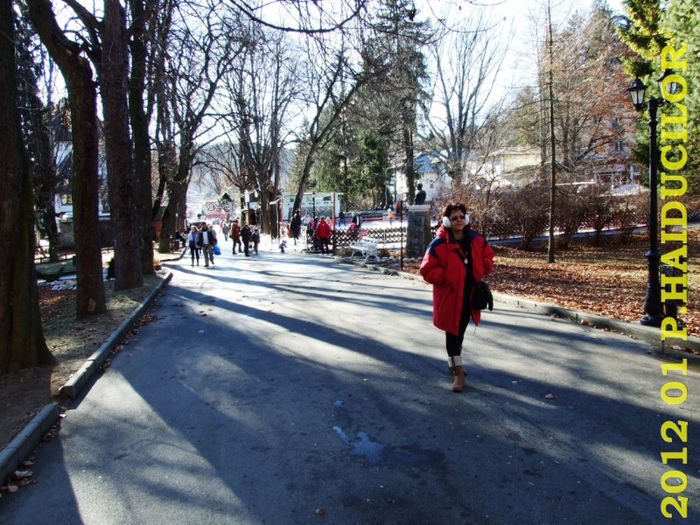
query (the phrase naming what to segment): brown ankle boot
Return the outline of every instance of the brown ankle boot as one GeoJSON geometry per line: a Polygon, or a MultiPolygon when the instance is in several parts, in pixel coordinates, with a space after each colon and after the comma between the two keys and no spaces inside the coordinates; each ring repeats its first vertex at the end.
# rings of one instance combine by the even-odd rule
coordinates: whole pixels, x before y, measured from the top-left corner
{"type": "Polygon", "coordinates": [[[453,357],[449,357],[448,360],[449,365],[454,377],[453,376],[452,392],[460,392],[464,389],[465,373],[462,364],[461,356],[455,356],[453,357]]]}

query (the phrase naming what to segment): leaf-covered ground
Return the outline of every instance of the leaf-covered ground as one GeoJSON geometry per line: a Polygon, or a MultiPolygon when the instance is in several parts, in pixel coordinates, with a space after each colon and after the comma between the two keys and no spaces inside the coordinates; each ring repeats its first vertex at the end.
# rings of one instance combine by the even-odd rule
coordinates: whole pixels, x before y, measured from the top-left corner
{"type": "MultiPolygon", "coordinates": [[[[487,279],[492,290],[503,293],[532,299],[630,322],[639,321],[643,315],[643,306],[647,288],[648,268],[645,256],[648,250],[648,236],[636,235],[626,243],[611,242],[599,247],[593,245],[588,241],[579,241],[568,250],[555,250],[555,263],[548,264],[546,245],[537,245],[533,251],[525,251],[512,247],[494,245],[496,254],[494,271],[487,279]]],[[[700,257],[700,226],[688,231],[689,271],[688,311],[679,317],[687,323],[689,335],[700,337],[700,315],[698,297],[700,289],[700,266],[696,263],[700,257]]],[[[416,272],[419,260],[404,265],[405,271],[416,272]]],[[[669,249],[661,246],[661,253],[669,249]]]]}
{"type": "MultiPolygon", "coordinates": [[[[147,276],[143,287],[118,293],[113,291],[108,283],[105,288],[108,312],[79,321],[75,319],[75,297],[74,281],[58,281],[41,284],[38,288],[42,323],[47,344],[58,361],[56,366],[25,369],[15,373],[0,375],[0,449],[7,445],[11,440],[42,407],[56,399],[59,390],[73,374],[81,367],[88,357],[98,349],[121,324],[160,283],[162,275],[147,276]]],[[[159,255],[161,261],[177,256],[159,255]]],[[[4,480],[0,480],[0,486],[4,485],[4,480]]]]}

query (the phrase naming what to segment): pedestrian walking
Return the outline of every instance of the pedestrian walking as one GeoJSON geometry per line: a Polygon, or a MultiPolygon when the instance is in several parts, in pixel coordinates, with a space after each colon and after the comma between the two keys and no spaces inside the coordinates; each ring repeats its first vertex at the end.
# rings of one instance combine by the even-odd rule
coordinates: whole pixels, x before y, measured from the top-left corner
{"type": "Polygon", "coordinates": [[[200,243],[204,257],[205,267],[209,267],[211,261],[211,266],[214,267],[214,246],[216,245],[217,241],[216,235],[213,227],[208,227],[205,222],[200,233],[200,243]]]}
{"type": "Polygon", "coordinates": [[[300,235],[302,222],[301,213],[299,209],[292,219],[290,223],[290,232],[291,236],[294,240],[295,246],[300,235]]]}
{"type": "Polygon", "coordinates": [[[433,285],[433,324],[445,332],[445,342],[449,366],[453,374],[452,392],[459,392],[463,391],[466,372],[461,357],[464,335],[470,316],[478,326],[480,319],[480,309],[472,307],[472,299],[475,285],[493,270],[494,251],[481,234],[471,229],[470,219],[465,206],[459,203],[445,205],[442,221],[435,237],[428,247],[419,270],[425,281],[433,285]]]}
{"type": "Polygon", "coordinates": [[[316,245],[317,241],[313,224],[313,220],[309,220],[306,226],[306,235],[307,249],[311,249],[315,251],[318,247],[316,245]]]}
{"type": "Polygon", "coordinates": [[[242,228],[240,234],[243,245],[244,251],[244,255],[249,258],[250,254],[250,244],[252,233],[248,224],[245,224],[242,228]]]}
{"type": "Polygon", "coordinates": [[[228,237],[231,227],[228,221],[224,220],[222,227],[222,232],[226,243],[228,241],[228,237]]]}
{"type": "Polygon", "coordinates": [[[199,265],[199,252],[200,248],[198,242],[198,231],[196,226],[192,224],[190,232],[188,235],[188,246],[190,250],[191,256],[191,266],[195,266],[195,257],[197,266],[199,265]]]}
{"type": "Polygon", "coordinates": [[[236,252],[236,246],[238,246],[239,253],[241,253],[241,242],[240,238],[241,234],[241,231],[238,219],[234,220],[230,230],[230,236],[233,242],[233,250],[232,252],[235,256],[236,252]]]}
{"type": "Polygon", "coordinates": [[[252,233],[251,237],[255,254],[257,255],[258,253],[258,248],[260,241],[260,236],[259,232],[257,228],[255,228],[252,233]]]}

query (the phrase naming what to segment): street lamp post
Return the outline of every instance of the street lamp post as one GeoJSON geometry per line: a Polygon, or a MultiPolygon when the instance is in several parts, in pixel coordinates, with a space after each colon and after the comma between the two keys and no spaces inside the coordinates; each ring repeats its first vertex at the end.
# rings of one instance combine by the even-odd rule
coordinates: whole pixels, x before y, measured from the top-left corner
{"type": "MultiPolygon", "coordinates": [[[[662,320],[661,292],[659,270],[660,255],[658,245],[658,213],[657,190],[657,166],[659,155],[657,144],[657,108],[665,102],[663,98],[650,97],[646,104],[649,114],[649,181],[650,195],[648,224],[649,250],[646,256],[648,263],[648,279],[646,295],[644,303],[644,315],[640,321],[641,325],[660,327],[662,320]]],[[[640,79],[636,78],[634,82],[627,90],[630,94],[634,108],[641,112],[645,108],[644,99],[646,87],[640,79]]],[[[664,78],[673,73],[667,69],[659,80],[660,84],[664,78]]],[[[672,95],[675,91],[676,87],[672,84],[668,90],[672,95]]]]}
{"type": "MultiPolygon", "coordinates": [[[[315,191],[313,191],[312,194],[312,220],[316,221],[315,220],[316,215],[315,200],[315,191]]],[[[314,228],[316,226],[315,222],[314,224],[314,228]]]]}

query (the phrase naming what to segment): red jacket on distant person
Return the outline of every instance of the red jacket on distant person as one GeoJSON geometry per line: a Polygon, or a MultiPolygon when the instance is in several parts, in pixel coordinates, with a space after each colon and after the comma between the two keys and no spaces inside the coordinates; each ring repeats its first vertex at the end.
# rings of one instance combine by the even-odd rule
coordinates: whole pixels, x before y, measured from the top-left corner
{"type": "MultiPolygon", "coordinates": [[[[424,256],[419,270],[425,281],[433,285],[433,321],[435,326],[440,329],[458,335],[461,318],[466,275],[465,256],[459,242],[455,240],[451,232],[441,224],[435,238],[430,244],[424,256]]],[[[482,235],[468,227],[464,231],[464,235],[471,237],[470,250],[470,257],[475,282],[479,282],[493,270],[494,251],[482,235]]],[[[480,320],[480,310],[471,309],[471,316],[477,326],[480,320]]],[[[475,288],[471,288],[472,297],[475,288]]]]}
{"type": "Polygon", "coordinates": [[[316,228],[316,237],[321,239],[330,238],[331,234],[331,229],[328,223],[323,219],[321,219],[318,224],[316,228]]]}

